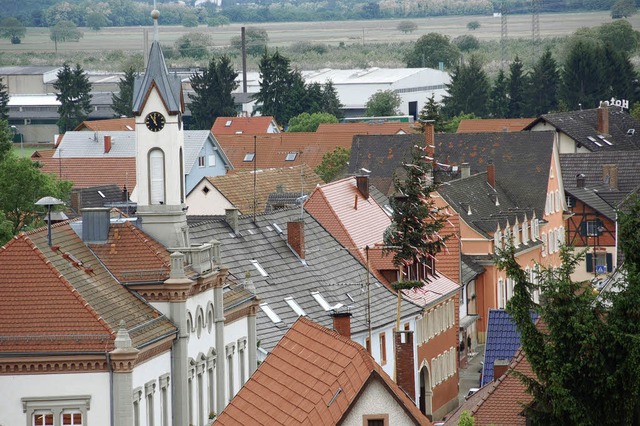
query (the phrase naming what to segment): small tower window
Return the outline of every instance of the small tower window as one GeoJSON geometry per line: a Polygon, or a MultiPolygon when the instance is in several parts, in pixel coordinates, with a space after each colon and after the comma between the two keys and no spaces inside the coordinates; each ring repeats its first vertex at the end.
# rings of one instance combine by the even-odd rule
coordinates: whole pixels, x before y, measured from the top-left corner
{"type": "Polygon", "coordinates": [[[164,204],[165,200],[165,180],[164,157],[163,151],[159,149],[154,149],[149,154],[149,167],[150,203],[151,205],[164,204]]]}

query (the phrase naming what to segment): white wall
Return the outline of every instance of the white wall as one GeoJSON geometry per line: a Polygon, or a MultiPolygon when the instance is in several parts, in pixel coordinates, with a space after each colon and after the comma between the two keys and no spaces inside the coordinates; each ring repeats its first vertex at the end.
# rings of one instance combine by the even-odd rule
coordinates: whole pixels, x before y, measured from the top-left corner
{"type": "MultiPolygon", "coordinates": [[[[145,396],[145,385],[153,380],[156,384],[154,395],[154,413],[155,425],[161,425],[161,406],[161,389],[159,381],[159,377],[171,373],[171,352],[168,351],[160,355],[152,358],[141,364],[137,364],[134,369],[132,375],[132,390],[141,387],[143,392],[140,402],[140,416],[141,424],[146,424],[147,402],[145,396]]],[[[169,386],[168,393],[169,418],[171,418],[171,389],[169,386]]]]}
{"type": "Polygon", "coordinates": [[[93,425],[108,425],[110,417],[110,396],[109,392],[110,384],[108,371],[99,373],[47,374],[21,375],[0,375],[0,425],[7,426],[15,426],[32,425],[31,420],[27,423],[26,414],[23,412],[21,398],[28,397],[43,397],[68,396],[82,396],[87,395],[91,396],[90,408],[87,414],[86,424],[93,425]]]}
{"type": "Polygon", "coordinates": [[[403,408],[394,398],[389,392],[391,392],[378,380],[373,380],[367,387],[360,397],[352,407],[343,424],[346,426],[363,426],[363,415],[382,414],[388,414],[389,418],[388,425],[407,425],[414,424],[410,417],[406,413],[403,408]]]}
{"type": "Polygon", "coordinates": [[[206,180],[201,180],[188,195],[186,199],[186,204],[190,207],[186,215],[225,215],[225,209],[234,207],[213,185],[206,180]],[[203,190],[205,186],[209,188],[209,191],[205,194],[203,190]]]}

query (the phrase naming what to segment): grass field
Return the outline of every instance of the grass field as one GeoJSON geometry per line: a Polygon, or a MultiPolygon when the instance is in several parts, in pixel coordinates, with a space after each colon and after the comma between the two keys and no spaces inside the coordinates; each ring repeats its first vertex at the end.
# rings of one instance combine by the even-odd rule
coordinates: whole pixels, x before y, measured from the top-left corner
{"type": "MultiPolygon", "coordinates": [[[[383,58],[377,58],[371,46],[378,43],[393,46],[389,50],[406,50],[408,43],[429,32],[437,32],[453,37],[470,33],[482,41],[496,41],[500,39],[502,19],[489,16],[456,16],[412,19],[419,27],[414,33],[405,34],[397,30],[398,20],[337,21],[333,22],[303,22],[252,24],[266,29],[269,35],[269,46],[285,48],[294,43],[304,41],[337,46],[341,43],[348,47],[369,46],[369,52],[354,60],[354,64],[384,66],[401,66],[401,52],[388,53],[389,60],[385,62],[383,58]],[[477,30],[469,31],[466,26],[469,21],[477,21],[482,25],[477,30]]],[[[0,39],[0,65],[58,65],[65,61],[82,63],[85,68],[102,69],[122,69],[120,62],[125,57],[143,54],[144,31],[148,30],[150,39],[153,33],[151,27],[116,27],[93,31],[84,27],[84,37],[78,42],[58,43],[58,55],[54,50],[54,44],[49,38],[49,28],[29,28],[21,44],[12,46],[7,39],[0,39]]],[[[539,20],[541,39],[567,36],[580,27],[590,27],[613,21],[608,11],[583,13],[541,14],[539,20]]],[[[240,34],[240,23],[223,27],[213,28],[203,26],[192,28],[169,26],[160,28],[160,39],[163,44],[172,45],[182,35],[191,32],[202,32],[211,36],[212,44],[211,49],[224,49],[228,46],[230,38],[240,34]]],[[[507,18],[507,34],[509,40],[522,39],[531,39],[531,15],[512,15],[507,18]]],[[[339,57],[311,58],[306,62],[298,57],[301,67],[325,66],[337,67],[334,61],[342,62],[339,57]]],[[[640,28],[640,14],[629,19],[634,28],[640,28]]],[[[255,60],[249,66],[255,66],[255,60]]]]}

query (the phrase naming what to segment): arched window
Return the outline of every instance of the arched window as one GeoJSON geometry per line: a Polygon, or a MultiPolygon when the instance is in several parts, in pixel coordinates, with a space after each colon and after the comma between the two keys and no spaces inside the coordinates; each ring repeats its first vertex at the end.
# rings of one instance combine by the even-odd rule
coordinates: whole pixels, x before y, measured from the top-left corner
{"type": "Polygon", "coordinates": [[[164,154],[162,150],[158,149],[154,149],[149,152],[149,195],[150,199],[149,201],[151,205],[164,204],[165,200],[165,175],[164,154]]]}

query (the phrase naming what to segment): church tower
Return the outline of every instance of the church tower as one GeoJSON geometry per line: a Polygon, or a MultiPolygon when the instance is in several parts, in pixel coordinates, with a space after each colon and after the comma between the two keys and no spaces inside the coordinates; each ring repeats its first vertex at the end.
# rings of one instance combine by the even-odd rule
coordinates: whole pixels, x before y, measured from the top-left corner
{"type": "Polygon", "coordinates": [[[158,38],[158,11],[154,10],[151,15],[154,20],[154,38],[150,49],[147,68],[143,76],[137,77],[134,85],[133,112],[135,119],[136,147],[137,213],[144,230],[167,247],[184,247],[189,245],[185,203],[184,144],[184,131],[182,125],[182,115],[184,111],[184,97],[180,77],[169,74],[158,38]]]}

